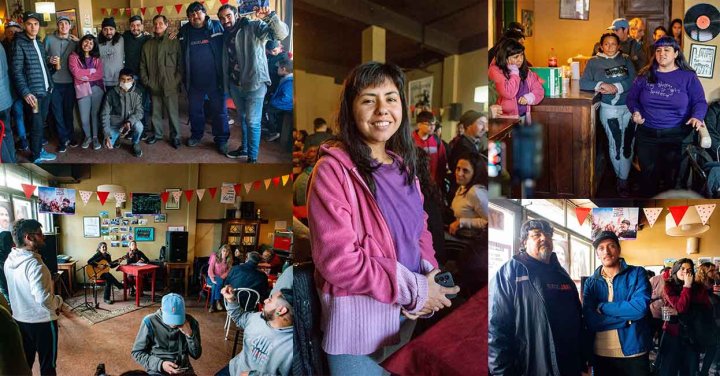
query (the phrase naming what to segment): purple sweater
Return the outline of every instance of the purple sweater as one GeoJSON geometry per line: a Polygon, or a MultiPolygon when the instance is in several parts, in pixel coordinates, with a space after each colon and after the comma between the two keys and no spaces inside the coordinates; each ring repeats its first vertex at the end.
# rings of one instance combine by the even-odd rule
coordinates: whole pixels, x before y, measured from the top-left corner
{"type": "Polygon", "coordinates": [[[657,83],[653,84],[647,82],[646,76],[638,76],[629,92],[627,99],[627,106],[631,114],[638,110],[645,120],[644,126],[656,129],[664,129],[676,127],[684,124],[692,117],[702,120],[704,119],[708,108],[703,88],[694,71],[675,70],[665,73],[656,71],[657,83]]]}
{"type": "MultiPolygon", "coordinates": [[[[342,148],[323,145],[320,150],[320,158],[315,166],[308,190],[308,208],[313,260],[316,267],[316,281],[320,294],[322,309],[321,327],[324,334],[323,349],[330,354],[343,354],[364,355],[372,353],[381,347],[398,343],[401,308],[415,313],[421,310],[427,299],[427,281],[424,275],[437,265],[432,244],[432,238],[426,227],[427,215],[423,212],[423,229],[417,241],[421,259],[421,269],[419,273],[412,272],[398,261],[397,252],[388,224],[376,201],[347,154],[342,148]]],[[[419,187],[416,179],[415,188],[420,196],[419,187]]],[[[393,155],[396,160],[400,157],[393,155]]]]}

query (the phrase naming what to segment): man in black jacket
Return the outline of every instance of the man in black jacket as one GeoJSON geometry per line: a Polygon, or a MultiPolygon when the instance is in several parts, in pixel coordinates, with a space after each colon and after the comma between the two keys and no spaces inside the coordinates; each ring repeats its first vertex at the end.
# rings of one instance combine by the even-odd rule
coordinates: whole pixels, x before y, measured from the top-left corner
{"type": "Polygon", "coordinates": [[[51,77],[55,70],[47,58],[43,42],[39,40],[38,34],[42,17],[39,13],[27,12],[23,15],[25,32],[16,34],[13,41],[11,57],[11,78],[15,83],[18,94],[23,98],[31,113],[30,148],[32,153],[31,160],[35,163],[56,160],[56,155],[45,151],[42,147],[43,127],[48,111],[53,84],[51,77]]]}
{"type": "Polygon", "coordinates": [[[490,302],[488,340],[488,354],[489,368],[491,375],[527,375],[579,376],[583,370],[582,331],[582,318],[580,302],[576,285],[562,266],[553,250],[553,227],[545,220],[528,220],[521,227],[521,251],[500,268],[490,284],[490,302]]]}
{"type": "Polygon", "coordinates": [[[261,260],[261,255],[257,252],[249,252],[246,257],[246,261],[245,263],[233,266],[225,282],[226,285],[230,285],[234,288],[249,288],[258,292],[261,300],[262,300],[268,297],[269,291],[268,278],[266,274],[258,270],[258,264],[261,260]]]}

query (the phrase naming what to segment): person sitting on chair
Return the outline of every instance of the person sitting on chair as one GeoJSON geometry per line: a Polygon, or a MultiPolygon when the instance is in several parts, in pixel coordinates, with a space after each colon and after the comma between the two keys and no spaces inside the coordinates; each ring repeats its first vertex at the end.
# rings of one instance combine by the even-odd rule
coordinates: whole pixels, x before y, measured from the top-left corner
{"type": "Polygon", "coordinates": [[[223,244],[210,257],[206,284],[211,287],[210,307],[209,312],[219,311],[223,310],[222,297],[220,290],[224,285],[224,282],[227,277],[232,265],[233,260],[229,246],[227,244],[223,244]]]}
{"type": "Polygon", "coordinates": [[[252,289],[258,292],[261,299],[265,299],[268,295],[269,286],[268,283],[268,276],[258,269],[258,264],[261,260],[261,255],[257,252],[254,251],[247,254],[245,263],[239,264],[232,267],[225,281],[225,285],[229,285],[235,288],[247,288],[252,289]]]}
{"type": "Polygon", "coordinates": [[[269,264],[271,269],[270,270],[270,274],[277,274],[281,271],[283,263],[282,259],[278,256],[272,248],[267,248],[269,249],[264,250],[262,254],[263,262],[269,264]]]}
{"type": "MultiPolygon", "coordinates": [[[[140,262],[145,263],[149,263],[149,259],[142,251],[138,249],[136,241],[130,241],[128,249],[126,255],[127,264],[134,264],[140,262]]],[[[131,288],[131,292],[130,295],[134,297],[136,293],[135,290],[135,276],[129,275],[127,276],[128,282],[131,288]]]]}
{"type": "Polygon", "coordinates": [[[237,326],[244,329],[242,352],[233,358],[228,365],[219,371],[215,376],[224,376],[246,374],[279,375],[289,375],[291,369],[293,354],[293,308],[294,298],[292,290],[284,289],[274,294],[264,301],[264,307],[262,312],[248,312],[241,309],[231,286],[225,286],[221,291],[226,303],[228,313],[237,326]]]}
{"type": "Polygon", "coordinates": [[[87,263],[95,268],[96,276],[90,276],[94,279],[101,279],[105,280],[104,301],[107,304],[113,304],[111,297],[111,290],[113,284],[119,289],[123,289],[123,285],[109,271],[101,275],[97,274],[97,273],[106,271],[112,268],[116,268],[120,264],[117,262],[113,262],[107,248],[107,242],[99,242],[95,255],[89,259],[87,263]],[[108,265],[101,265],[97,264],[104,260],[108,265]]]}

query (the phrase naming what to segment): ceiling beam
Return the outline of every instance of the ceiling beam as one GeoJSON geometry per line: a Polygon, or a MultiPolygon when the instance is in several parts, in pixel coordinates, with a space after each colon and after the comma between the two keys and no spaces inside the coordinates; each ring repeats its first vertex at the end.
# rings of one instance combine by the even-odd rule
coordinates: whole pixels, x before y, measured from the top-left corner
{"type": "Polygon", "coordinates": [[[482,32],[462,39],[459,44],[459,52],[464,53],[488,47],[488,32],[482,32]]]}
{"type": "Polygon", "coordinates": [[[347,67],[339,64],[326,62],[313,59],[306,57],[301,57],[301,55],[297,55],[295,62],[295,69],[299,69],[309,73],[333,77],[336,84],[342,84],[346,76],[349,74],[353,67],[347,67]]]}
{"type": "Polygon", "coordinates": [[[303,2],[323,10],[328,11],[340,17],[347,18],[369,25],[374,25],[382,27],[391,32],[423,44],[428,48],[447,55],[457,54],[459,50],[459,40],[451,35],[432,27],[424,27],[422,23],[405,15],[395,12],[381,5],[368,0],[356,0],[352,1],[340,0],[300,0],[297,2],[303,2]]]}

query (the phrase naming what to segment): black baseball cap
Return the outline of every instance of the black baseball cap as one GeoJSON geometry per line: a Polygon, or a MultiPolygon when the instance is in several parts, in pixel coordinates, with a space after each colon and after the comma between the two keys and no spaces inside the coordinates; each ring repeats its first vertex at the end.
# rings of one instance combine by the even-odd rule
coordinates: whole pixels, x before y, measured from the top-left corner
{"type": "Polygon", "coordinates": [[[617,236],[614,232],[610,231],[602,231],[601,233],[597,235],[593,241],[593,248],[597,248],[600,243],[605,240],[610,239],[614,240],[619,246],[619,240],[617,236]]]}
{"type": "Polygon", "coordinates": [[[33,18],[40,22],[43,22],[43,17],[40,13],[32,12],[25,12],[23,15],[23,22],[27,21],[28,19],[33,18]]]}

